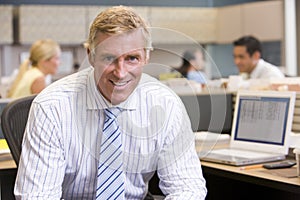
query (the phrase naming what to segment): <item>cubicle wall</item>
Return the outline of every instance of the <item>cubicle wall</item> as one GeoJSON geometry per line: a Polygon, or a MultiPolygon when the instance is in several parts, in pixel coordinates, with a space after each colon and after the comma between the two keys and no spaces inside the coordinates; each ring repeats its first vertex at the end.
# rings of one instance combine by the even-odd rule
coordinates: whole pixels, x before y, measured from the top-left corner
{"type": "Polygon", "coordinates": [[[295,134],[296,133],[300,134],[300,93],[297,93],[296,98],[294,113],[292,128],[292,130],[295,134]]]}
{"type": "MultiPolygon", "coordinates": [[[[212,78],[226,77],[233,74],[237,74],[237,70],[232,60],[231,45],[232,41],[243,35],[249,34],[253,34],[259,38],[263,43],[272,44],[271,49],[276,51],[272,51],[270,56],[263,55],[263,58],[275,64],[284,65],[281,61],[280,45],[283,41],[283,24],[283,5],[282,1],[270,1],[249,3],[227,6],[230,1],[221,3],[207,0],[208,3],[197,1],[197,3],[187,2],[181,2],[179,7],[176,2],[156,2],[146,3],[141,1],[140,3],[135,2],[132,4],[139,14],[148,20],[153,28],[152,31],[154,47],[156,49],[168,45],[172,46],[171,51],[180,49],[178,56],[189,47],[191,43],[198,43],[206,46],[206,49],[213,62],[208,62],[206,67],[208,72],[221,72],[216,74],[212,73],[212,78]],[[219,67],[217,71],[213,69],[214,64],[219,67]],[[224,5],[220,7],[214,7],[214,4],[224,5]],[[193,4],[198,6],[192,7],[193,4]],[[167,6],[159,6],[163,4],[167,6]],[[273,43],[275,43],[275,49],[273,43]]],[[[52,2],[28,3],[23,4],[7,1],[10,5],[0,5],[0,19],[2,27],[0,30],[0,76],[9,76],[19,65],[18,55],[19,51],[23,52],[23,48],[29,50],[29,45],[38,39],[45,38],[52,38],[61,44],[63,48],[72,48],[72,51],[67,52],[68,56],[72,53],[74,64],[80,63],[85,56],[85,50],[81,44],[86,41],[89,26],[92,20],[98,12],[113,4],[111,3],[102,1],[91,5],[85,2],[81,3],[75,2],[64,4],[52,2]]],[[[180,65],[180,60],[169,59],[165,57],[159,52],[153,54],[158,58],[154,60],[161,60],[169,66],[176,67],[180,65]]],[[[68,73],[72,72],[72,66],[68,65],[66,69],[70,69],[68,73]]],[[[270,52],[269,49],[262,48],[264,53],[270,52]]],[[[243,0],[239,3],[251,1],[243,0]]]]}
{"type": "Polygon", "coordinates": [[[0,8],[0,19],[1,23],[0,36],[0,44],[11,44],[13,41],[13,6],[9,5],[1,5],[0,8]]]}

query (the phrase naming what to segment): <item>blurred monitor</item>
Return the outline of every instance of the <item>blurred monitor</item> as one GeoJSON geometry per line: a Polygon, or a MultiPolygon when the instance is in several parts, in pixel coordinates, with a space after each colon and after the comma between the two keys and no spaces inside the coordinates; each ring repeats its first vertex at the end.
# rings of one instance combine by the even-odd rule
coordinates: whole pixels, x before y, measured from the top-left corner
{"type": "Polygon", "coordinates": [[[209,94],[187,95],[179,95],[184,104],[191,121],[192,128],[194,132],[199,131],[208,131],[221,133],[231,133],[232,121],[232,112],[233,108],[232,103],[232,94],[227,93],[225,94],[209,94]]]}

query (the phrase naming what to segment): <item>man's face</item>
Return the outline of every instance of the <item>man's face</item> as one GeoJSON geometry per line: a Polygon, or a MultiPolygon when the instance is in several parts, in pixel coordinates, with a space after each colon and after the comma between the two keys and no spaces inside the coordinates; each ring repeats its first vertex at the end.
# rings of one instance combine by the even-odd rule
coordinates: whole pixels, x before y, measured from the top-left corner
{"type": "Polygon", "coordinates": [[[96,48],[94,57],[89,55],[90,62],[95,70],[95,74],[94,74],[98,89],[104,97],[114,105],[118,104],[126,100],[137,86],[140,80],[142,72],[142,67],[146,64],[145,41],[141,30],[137,30],[124,34],[111,36],[103,33],[98,33],[97,38],[98,44],[96,48]]]}
{"type": "Polygon", "coordinates": [[[233,51],[234,61],[239,70],[240,73],[251,73],[252,71],[255,67],[259,59],[258,54],[260,53],[256,52],[251,56],[250,55],[247,51],[246,46],[235,46],[233,51]]]}

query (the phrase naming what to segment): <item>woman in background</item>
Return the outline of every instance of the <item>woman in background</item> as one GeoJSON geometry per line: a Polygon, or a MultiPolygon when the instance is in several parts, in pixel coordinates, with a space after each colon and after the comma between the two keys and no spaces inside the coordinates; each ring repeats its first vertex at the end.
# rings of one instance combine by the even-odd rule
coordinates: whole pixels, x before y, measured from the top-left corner
{"type": "Polygon", "coordinates": [[[184,77],[188,79],[189,80],[193,80],[197,82],[202,84],[206,84],[207,80],[207,77],[205,73],[204,72],[204,66],[205,62],[204,60],[204,56],[201,50],[197,49],[191,49],[193,50],[188,50],[184,52],[182,59],[182,64],[180,68],[178,70],[182,75],[184,77]]]}
{"type": "Polygon", "coordinates": [[[48,39],[40,40],[34,42],[30,49],[30,54],[29,59],[24,61],[19,68],[19,72],[9,91],[7,96],[10,98],[17,98],[27,96],[41,92],[46,86],[46,75],[54,75],[57,71],[60,61],[61,50],[59,45],[55,41],[48,39]]]}

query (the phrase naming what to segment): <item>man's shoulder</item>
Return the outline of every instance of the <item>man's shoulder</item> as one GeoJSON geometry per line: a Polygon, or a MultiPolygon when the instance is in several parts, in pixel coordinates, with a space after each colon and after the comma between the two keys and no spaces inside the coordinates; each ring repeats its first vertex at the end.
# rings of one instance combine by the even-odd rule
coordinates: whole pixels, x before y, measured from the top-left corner
{"type": "Polygon", "coordinates": [[[267,68],[276,68],[277,70],[278,67],[262,59],[259,60],[259,65],[264,67],[267,68]]]}
{"type": "Polygon", "coordinates": [[[160,81],[153,77],[147,74],[145,74],[143,73],[141,80],[138,86],[138,88],[142,88],[144,91],[146,90],[161,93],[170,93],[175,94],[168,86],[164,84],[160,81]]]}
{"type": "Polygon", "coordinates": [[[77,90],[81,88],[85,88],[86,87],[88,78],[90,75],[91,70],[90,69],[86,69],[81,71],[67,76],[58,80],[51,84],[46,88],[42,91],[49,92],[67,92],[77,90]]]}
{"type": "Polygon", "coordinates": [[[283,78],[284,76],[284,75],[277,66],[274,65],[262,59],[260,59],[259,64],[260,69],[263,75],[261,78],[283,78]]]}
{"type": "Polygon", "coordinates": [[[47,87],[39,94],[37,96],[35,100],[37,102],[41,102],[62,101],[73,96],[77,96],[81,93],[86,93],[88,81],[88,77],[90,74],[90,69],[86,69],[81,71],[67,76],[59,80],[58,80],[51,84],[47,87]]]}
{"type": "Polygon", "coordinates": [[[141,81],[137,88],[138,93],[144,97],[142,98],[149,98],[151,95],[151,99],[156,99],[156,101],[160,102],[173,101],[179,98],[177,94],[165,84],[158,80],[146,74],[143,74],[141,81]]]}

